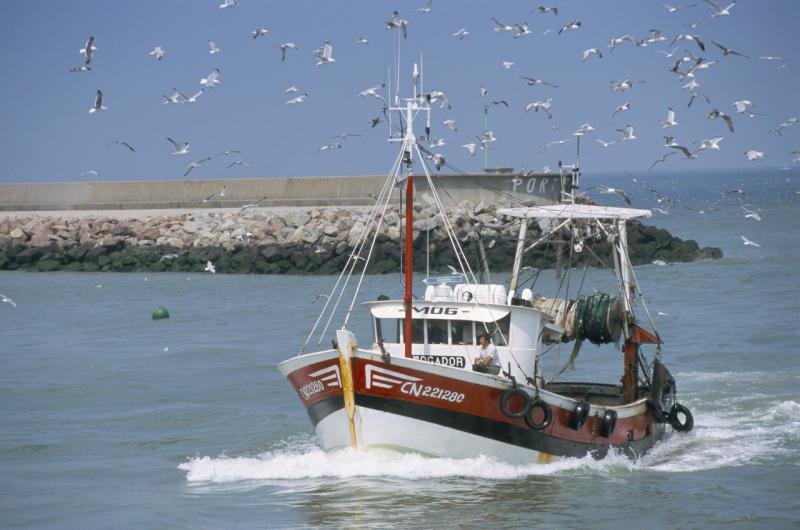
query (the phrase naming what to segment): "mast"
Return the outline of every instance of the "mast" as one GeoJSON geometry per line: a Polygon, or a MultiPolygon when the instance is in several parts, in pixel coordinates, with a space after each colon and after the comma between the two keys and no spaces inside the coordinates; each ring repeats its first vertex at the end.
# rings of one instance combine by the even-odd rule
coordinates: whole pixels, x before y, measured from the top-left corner
{"type": "Polygon", "coordinates": [[[623,349],[624,361],[622,382],[623,386],[623,402],[628,403],[636,401],[638,380],[638,353],[640,340],[633,310],[633,286],[631,282],[631,275],[627,241],[626,224],[625,219],[617,219],[618,234],[616,251],[618,267],[618,278],[620,282],[626,318],[623,323],[623,329],[625,340],[623,349]]]}
{"type": "MultiPolygon", "coordinates": [[[[412,296],[413,274],[413,191],[413,176],[411,168],[412,161],[410,151],[406,151],[405,154],[408,171],[406,181],[405,233],[405,280],[404,303],[405,308],[404,329],[404,354],[406,358],[412,358],[411,348],[413,335],[412,326],[412,296]]],[[[409,121],[408,130],[411,129],[409,121]]],[[[410,113],[410,102],[409,104],[409,115],[410,113]]]]}

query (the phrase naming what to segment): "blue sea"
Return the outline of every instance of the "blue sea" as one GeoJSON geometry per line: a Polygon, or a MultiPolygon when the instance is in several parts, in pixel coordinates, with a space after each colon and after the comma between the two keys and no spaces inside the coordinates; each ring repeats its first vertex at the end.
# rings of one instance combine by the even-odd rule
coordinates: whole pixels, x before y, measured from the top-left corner
{"type": "MultiPolygon", "coordinates": [[[[331,289],[335,277],[255,276],[216,274],[0,273],[0,291],[18,304],[0,303],[0,524],[6,528],[396,528],[797,528],[800,523],[800,288],[800,176],[797,171],[760,172],[606,177],[602,183],[625,188],[636,206],[665,209],[646,222],[724,251],[723,260],[636,267],[636,273],[664,343],[663,358],[678,381],[679,399],[693,410],[696,428],[687,435],[674,434],[642,458],[568,459],[545,465],[512,466],[483,456],[462,461],[380,451],[322,451],[296,394],[276,369],[277,363],[298,351],[323,304],[314,297],[331,289]],[[672,197],[677,203],[667,210],[650,188],[672,197]],[[163,304],[171,318],[152,321],[151,311],[163,304]],[[762,221],[746,218],[742,206],[759,213],[762,221]],[[744,246],[741,235],[761,246],[744,246]]],[[[400,294],[397,274],[366,278],[363,298],[400,294]]],[[[599,358],[612,375],[621,364],[621,355],[593,354],[591,347],[580,354],[578,368],[589,372],[599,358]]],[[[369,325],[358,308],[349,325],[367,341],[369,325]]],[[[616,196],[602,195],[599,200],[619,206],[616,196]]]]}

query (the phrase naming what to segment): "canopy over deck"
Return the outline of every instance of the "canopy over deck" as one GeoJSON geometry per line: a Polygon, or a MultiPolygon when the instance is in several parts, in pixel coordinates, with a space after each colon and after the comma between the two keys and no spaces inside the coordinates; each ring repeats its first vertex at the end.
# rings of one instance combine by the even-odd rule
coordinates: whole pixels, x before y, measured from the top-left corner
{"type": "Polygon", "coordinates": [[[650,217],[652,214],[650,210],[593,205],[577,204],[559,204],[553,205],[498,209],[498,214],[519,218],[524,218],[528,219],[537,218],[576,219],[598,219],[625,220],[642,217],[650,217]]]}

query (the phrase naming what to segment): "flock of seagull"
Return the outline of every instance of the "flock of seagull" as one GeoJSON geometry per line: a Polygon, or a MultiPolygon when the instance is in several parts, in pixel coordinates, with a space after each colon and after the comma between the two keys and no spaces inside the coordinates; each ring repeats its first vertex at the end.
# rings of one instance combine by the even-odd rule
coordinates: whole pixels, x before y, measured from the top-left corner
{"type": "MultiPolygon", "coordinates": [[[[623,46],[643,48],[669,42],[670,51],[655,50],[671,62],[668,70],[674,75],[687,96],[687,110],[701,100],[712,108],[703,112],[708,120],[719,120],[730,135],[735,132],[734,117],[763,118],[757,106],[746,98],[729,103],[734,110],[729,114],[719,105],[712,104],[712,96],[701,91],[699,77],[722,60],[747,61],[749,56],[714,40],[707,40],[698,33],[696,23],[686,25],[689,30],[668,40],[659,29],[649,29],[646,36],[638,38],[628,34],[611,37],[606,46],[588,48],[579,52],[580,61],[599,60],[623,46]],[[707,41],[719,52],[719,57],[712,59],[702,55],[708,50],[707,41]],[[690,47],[679,54],[678,42],[690,47]]],[[[680,143],[674,135],[663,135],[665,152],[650,165],[651,171],[659,164],[665,164],[676,154],[690,161],[697,159],[706,151],[722,150],[723,134],[680,143]]],[[[221,73],[218,67],[199,80],[199,87],[194,93],[173,89],[171,94],[163,96],[163,104],[197,104],[202,95],[221,85],[221,73]]],[[[367,121],[371,129],[388,120],[387,86],[382,83],[357,92],[359,97],[377,100],[380,104],[377,115],[367,121]]],[[[486,22],[496,34],[510,34],[513,39],[521,39],[533,34],[528,22],[508,24],[494,17],[486,22]]],[[[525,113],[540,114],[549,124],[557,112],[556,97],[550,96],[545,99],[528,102],[523,107],[525,113]]],[[[616,128],[617,139],[594,138],[595,142],[603,151],[617,144],[638,141],[635,127],[628,124],[616,128]]],[[[475,136],[476,140],[460,146],[474,156],[478,150],[490,149],[497,138],[492,130],[485,130],[475,136]]],[[[316,66],[327,67],[336,63],[333,44],[327,40],[311,52],[316,66]]],[[[398,32],[402,38],[407,37],[413,25],[396,10],[384,21],[385,30],[398,32]]],[[[72,72],[89,72],[98,49],[93,36],[89,38],[79,52],[83,57],[83,64],[72,68],[72,72]]],[[[588,122],[582,124],[569,137],[548,142],[538,152],[543,152],[556,145],[564,145],[573,139],[598,134],[595,126],[588,122]]],[[[330,137],[316,149],[317,153],[341,150],[347,138],[362,136],[354,132],[330,137]]],[[[609,81],[612,94],[624,95],[646,81],[626,78],[609,81]]],[[[723,7],[711,0],[703,0],[711,18],[734,16],[736,1],[723,7]]],[[[582,20],[568,20],[544,31],[545,35],[559,35],[583,29],[582,20]]],[[[292,106],[305,104],[310,94],[291,85],[282,93],[288,97],[284,104],[292,106]]],[[[204,157],[187,164],[183,176],[187,176],[215,158],[242,152],[237,150],[227,150],[217,154],[204,157]]],[[[679,125],[679,111],[671,104],[660,122],[661,129],[672,129],[679,125]]],[[[558,90],[560,86],[546,80],[520,74],[520,78],[528,87],[544,87],[548,90],[558,90]]],[[[167,137],[173,156],[189,155],[190,141],[167,137]]],[[[445,110],[453,108],[447,96],[442,90],[431,90],[425,97],[445,110]]],[[[545,16],[545,20],[557,21],[561,14],[558,6],[538,6],[529,12],[545,16]]],[[[277,45],[281,62],[301,48],[294,42],[284,42],[277,45]]],[[[97,89],[89,114],[107,111],[102,90],[97,89]]],[[[768,131],[780,135],[798,121],[798,117],[789,117],[768,131]]],[[[483,104],[484,116],[493,108],[511,108],[507,99],[495,99],[483,104]]],[[[699,2],[682,5],[662,4],[668,14],[694,8],[701,9],[699,2]]],[[[620,118],[631,110],[631,103],[625,100],[610,113],[610,119],[620,118]]],[[[768,155],[763,151],[753,147],[742,154],[747,161],[763,160],[768,155]]],[[[439,170],[447,164],[443,153],[428,151],[428,157],[439,170]]],[[[448,144],[442,136],[427,140],[427,150],[438,150],[448,144]]],[[[148,54],[156,61],[163,61],[168,55],[163,46],[157,45],[148,54]]],[[[444,129],[458,133],[458,124],[451,116],[440,122],[444,129]]],[[[265,27],[257,27],[251,33],[252,40],[268,38],[269,30],[265,27]]],[[[463,27],[452,33],[452,38],[460,41],[470,37],[470,29],[463,27]]],[[[433,1],[429,1],[414,11],[421,16],[433,12],[433,1]]],[[[760,56],[757,60],[778,63],[783,69],[785,58],[776,56],[760,56]]],[[[129,142],[119,139],[106,144],[136,151],[129,142]]],[[[240,7],[237,0],[225,0],[218,8],[224,10],[240,7]]],[[[215,41],[208,40],[208,53],[213,56],[222,53],[215,41]]],[[[243,160],[233,160],[226,167],[251,166],[243,160]]],[[[368,45],[369,39],[358,34],[354,41],[360,45],[368,45]]],[[[791,163],[800,163],[800,151],[791,151],[791,163]]],[[[515,65],[513,61],[504,60],[501,67],[510,71],[515,65]]],[[[489,98],[489,90],[481,86],[479,96],[489,98]]],[[[83,175],[97,175],[91,169],[83,175]]]]}

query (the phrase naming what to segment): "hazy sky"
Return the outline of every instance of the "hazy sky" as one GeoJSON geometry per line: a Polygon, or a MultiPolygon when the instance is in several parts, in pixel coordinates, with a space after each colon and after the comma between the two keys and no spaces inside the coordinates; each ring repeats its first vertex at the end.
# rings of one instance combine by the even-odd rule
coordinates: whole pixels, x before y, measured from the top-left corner
{"type": "Polygon", "coordinates": [[[401,41],[401,95],[409,95],[411,64],[423,52],[425,88],[445,91],[453,108],[435,108],[433,137],[444,137],[446,145],[436,149],[462,171],[480,171],[484,156],[470,156],[462,146],[484,131],[483,104],[502,99],[511,107],[491,107],[487,124],[496,136],[488,165],[536,168],[574,160],[576,138],[571,134],[586,121],[597,129],[582,140],[581,164],[585,172],[646,171],[655,159],[673,150],[662,146],[665,133],[693,150],[695,141],[723,135],[720,151],[705,151],[694,161],[676,154],[656,168],[671,172],[687,169],[774,167],[791,164],[791,151],[800,150],[800,122],[779,134],[767,132],[800,112],[800,49],[796,28],[800,7],[797,0],[740,0],[727,16],[712,18],[712,7],[702,1],[670,14],[661,2],[646,0],[551,0],[543,5],[559,7],[558,15],[531,12],[539,2],[505,1],[434,0],[430,13],[417,12],[425,1],[306,1],[276,2],[241,0],[238,8],[219,9],[220,0],[63,1],[28,0],[0,3],[0,34],[3,81],[0,183],[76,180],[88,169],[100,174],[82,179],[180,179],[188,163],[231,148],[244,153],[216,158],[190,173],[190,178],[261,177],[386,174],[394,160],[397,146],[388,143],[385,122],[372,129],[368,120],[382,114],[378,99],[359,97],[361,91],[386,81],[394,63],[396,31],[387,31],[385,23],[395,8],[409,21],[408,38],[401,41]],[[717,62],[694,76],[711,105],[699,98],[688,109],[689,93],[670,68],[685,51],[717,62]],[[219,86],[202,94],[194,104],[163,104],[173,87],[193,95],[214,67],[221,70],[219,86]],[[627,34],[642,40],[655,27],[668,38],[641,48],[624,42],[612,52],[607,45],[612,38],[627,34]],[[84,62],[79,50],[92,34],[97,48],[89,72],[73,73],[69,69],[84,62]],[[520,38],[494,31],[493,16],[508,25],[528,22],[531,34],[520,38]],[[333,44],[335,64],[318,66],[311,52],[326,40],[333,44]],[[318,152],[328,137],[342,133],[364,135],[342,141],[343,148],[318,152]],[[524,112],[526,104],[553,98],[551,121],[541,112],[524,112]],[[166,136],[191,143],[188,156],[173,156],[166,136]],[[735,113],[734,100],[750,99],[761,117],[735,113]],[[702,37],[705,53],[690,41],[669,45],[675,35],[686,32],[702,37]],[[294,95],[281,94],[290,84],[309,94],[304,104],[286,105],[294,95]],[[734,134],[721,121],[706,118],[714,107],[733,117],[734,134]],[[108,111],[89,114],[97,89],[103,90],[108,111]],[[641,81],[625,92],[611,93],[611,80],[641,81]],[[617,129],[633,125],[637,140],[620,142],[617,129]],[[661,129],[669,105],[676,111],[678,126],[661,129]],[[582,49],[600,48],[604,58],[581,61],[582,49]],[[298,45],[282,63],[278,46],[288,40],[298,45]],[[750,57],[723,56],[712,39],[750,57]],[[743,153],[751,148],[766,152],[767,159],[750,162],[743,153]],[[559,87],[528,86],[520,75],[541,79],[559,87]],[[556,34],[559,28],[575,19],[583,22],[579,30],[556,34]],[[147,53],[160,45],[168,55],[159,62],[147,53]],[[114,140],[128,141],[137,151],[105,145],[114,140]],[[457,133],[440,125],[446,118],[457,120],[457,133]],[[270,32],[255,41],[250,34],[259,26],[270,32]],[[615,109],[627,101],[631,109],[610,119],[615,109]],[[451,36],[462,27],[471,34],[461,41],[451,36]],[[214,40],[222,52],[211,56],[207,40],[214,40]],[[761,61],[758,56],[783,56],[785,61],[761,61]],[[603,150],[595,139],[618,142],[603,150]],[[356,44],[356,34],[368,37],[368,45],[356,44]],[[571,141],[542,150],[550,142],[564,139],[571,141]],[[236,159],[252,165],[227,168],[236,159]],[[516,63],[508,70],[502,67],[503,60],[516,63]],[[678,48],[671,60],[663,53],[678,48]]]}

